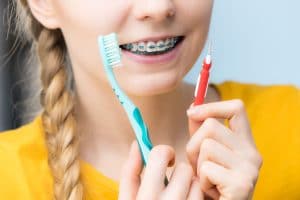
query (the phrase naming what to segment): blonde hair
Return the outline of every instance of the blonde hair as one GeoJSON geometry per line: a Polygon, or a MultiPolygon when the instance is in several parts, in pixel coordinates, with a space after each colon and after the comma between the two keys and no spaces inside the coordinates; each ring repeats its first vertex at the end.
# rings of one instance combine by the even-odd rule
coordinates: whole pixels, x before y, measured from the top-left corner
{"type": "Polygon", "coordinates": [[[52,173],[54,186],[53,185],[54,200],[75,200],[83,198],[83,187],[80,180],[79,147],[79,136],[76,130],[76,125],[74,107],[74,96],[67,83],[69,78],[72,74],[67,71],[67,50],[63,35],[60,29],[53,30],[49,30],[36,20],[31,13],[26,0],[16,0],[13,2],[16,13],[17,29],[19,34],[23,34],[22,39],[32,42],[33,47],[36,51],[41,69],[41,78],[42,90],[40,96],[40,101],[42,108],[42,120],[45,133],[45,139],[48,151],[48,163],[52,173]]]}

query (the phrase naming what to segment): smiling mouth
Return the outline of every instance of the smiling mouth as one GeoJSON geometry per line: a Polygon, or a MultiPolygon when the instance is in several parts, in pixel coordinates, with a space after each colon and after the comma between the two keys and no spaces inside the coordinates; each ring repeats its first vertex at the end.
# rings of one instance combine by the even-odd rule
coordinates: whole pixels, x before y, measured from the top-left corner
{"type": "Polygon", "coordinates": [[[128,51],[134,54],[141,55],[145,55],[149,56],[154,55],[158,55],[165,54],[171,51],[177,47],[184,39],[186,37],[182,36],[178,36],[176,37],[168,38],[164,40],[160,40],[156,42],[151,41],[147,42],[130,43],[128,44],[120,45],[120,48],[125,51],[128,51]]]}

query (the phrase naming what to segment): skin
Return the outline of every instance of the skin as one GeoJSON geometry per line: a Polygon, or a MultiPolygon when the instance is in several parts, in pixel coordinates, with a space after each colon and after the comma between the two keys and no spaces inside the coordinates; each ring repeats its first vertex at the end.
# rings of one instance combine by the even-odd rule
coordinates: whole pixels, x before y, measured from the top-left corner
{"type": "Polygon", "coordinates": [[[71,60],[76,84],[76,105],[78,128],[82,134],[80,150],[82,160],[89,163],[107,176],[120,181],[120,199],[143,199],[151,197],[155,199],[203,199],[205,195],[217,199],[247,199],[251,197],[262,160],[254,144],[245,110],[241,101],[237,100],[222,102],[217,92],[213,87],[209,87],[204,106],[196,106],[195,114],[187,115],[186,110],[192,107],[194,86],[183,82],[183,78],[196,61],[205,43],[208,31],[213,4],[213,0],[190,0],[186,1],[174,0],[147,1],[133,0],[126,1],[122,0],[111,1],[99,0],[67,0],[63,1],[47,0],[28,0],[33,15],[46,27],[52,29],[60,28],[64,34],[71,60]],[[129,43],[148,37],[166,35],[184,35],[185,39],[179,55],[175,60],[166,64],[148,65],[141,65],[125,57],[122,61],[125,67],[115,69],[115,74],[119,83],[131,99],[140,109],[149,129],[153,143],[157,145],[150,153],[148,166],[142,171],[142,164],[138,148],[134,140],[134,134],[123,109],[114,95],[106,78],[98,51],[97,40],[98,35],[104,35],[115,31],[119,37],[119,44],[129,43]],[[163,184],[165,174],[171,175],[170,183],[166,188],[163,184]],[[230,128],[226,127],[222,124],[223,119],[230,119],[230,128]]]}

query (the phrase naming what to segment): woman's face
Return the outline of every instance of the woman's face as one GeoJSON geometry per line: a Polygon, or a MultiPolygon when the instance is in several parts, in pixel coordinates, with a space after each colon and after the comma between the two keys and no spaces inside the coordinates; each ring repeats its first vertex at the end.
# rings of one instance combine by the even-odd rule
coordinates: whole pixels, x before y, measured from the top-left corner
{"type": "Polygon", "coordinates": [[[164,42],[167,37],[184,36],[184,40],[172,51],[169,52],[171,58],[162,61],[158,56],[142,56],[132,54],[123,50],[122,57],[123,68],[114,69],[117,80],[123,89],[128,93],[139,96],[144,96],[164,93],[172,90],[177,86],[196,61],[205,43],[208,31],[212,9],[213,0],[101,0],[66,0],[62,1],[53,1],[53,7],[59,20],[59,25],[64,35],[69,51],[77,86],[84,80],[91,80],[97,84],[105,84],[108,82],[104,71],[98,48],[97,39],[99,35],[105,35],[114,32],[118,35],[120,44],[134,43],[138,41],[156,42],[161,38],[164,42]],[[150,57],[150,62],[139,61],[144,58],[149,59],[150,57]],[[133,55],[139,58],[134,60],[133,55]]]}

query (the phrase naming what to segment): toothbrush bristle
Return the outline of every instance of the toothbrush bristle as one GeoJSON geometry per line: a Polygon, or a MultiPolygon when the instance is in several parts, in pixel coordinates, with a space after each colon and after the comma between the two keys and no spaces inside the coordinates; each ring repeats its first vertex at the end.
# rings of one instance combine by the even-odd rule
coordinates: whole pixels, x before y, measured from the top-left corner
{"type": "Polygon", "coordinates": [[[109,64],[112,68],[121,66],[121,55],[120,46],[119,48],[117,37],[115,33],[112,33],[108,35],[103,37],[102,35],[102,38],[103,44],[106,57],[109,64]]]}

